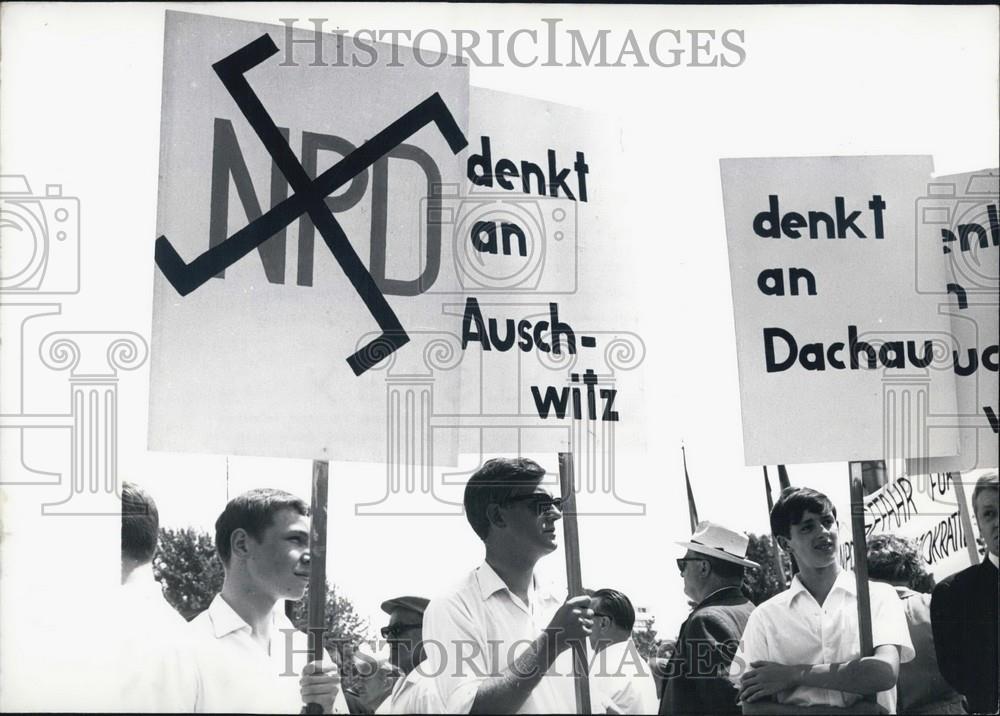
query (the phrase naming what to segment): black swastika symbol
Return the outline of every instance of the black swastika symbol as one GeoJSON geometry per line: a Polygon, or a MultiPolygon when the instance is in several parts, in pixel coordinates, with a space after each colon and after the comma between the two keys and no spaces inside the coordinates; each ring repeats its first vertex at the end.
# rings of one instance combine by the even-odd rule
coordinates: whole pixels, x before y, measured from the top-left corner
{"type": "Polygon", "coordinates": [[[315,179],[311,180],[244,75],[279,51],[270,36],[265,34],[213,65],[214,70],[292,189],[291,195],[264,214],[187,264],[164,235],[156,239],[155,264],[182,297],[199,288],[213,276],[237,262],[306,212],[383,333],[348,357],[347,361],[356,375],[360,375],[410,341],[407,333],[325,202],[325,198],[401,144],[426,125],[434,123],[454,154],[467,147],[467,140],[440,95],[436,93],[420,103],[315,179]]]}

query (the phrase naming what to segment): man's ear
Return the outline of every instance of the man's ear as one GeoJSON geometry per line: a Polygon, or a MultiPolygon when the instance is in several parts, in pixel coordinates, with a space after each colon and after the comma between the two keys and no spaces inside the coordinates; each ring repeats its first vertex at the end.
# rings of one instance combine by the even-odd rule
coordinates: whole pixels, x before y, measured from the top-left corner
{"type": "Polygon", "coordinates": [[[498,527],[505,527],[505,521],[499,505],[495,503],[490,503],[487,507],[486,512],[486,516],[491,526],[498,527]]]}
{"type": "Polygon", "coordinates": [[[778,545],[782,550],[786,552],[790,552],[790,543],[789,538],[781,535],[777,535],[776,540],[778,545]]]}
{"type": "Polygon", "coordinates": [[[231,534],[230,539],[231,555],[239,557],[246,557],[249,552],[249,536],[245,529],[239,527],[231,534]]]}

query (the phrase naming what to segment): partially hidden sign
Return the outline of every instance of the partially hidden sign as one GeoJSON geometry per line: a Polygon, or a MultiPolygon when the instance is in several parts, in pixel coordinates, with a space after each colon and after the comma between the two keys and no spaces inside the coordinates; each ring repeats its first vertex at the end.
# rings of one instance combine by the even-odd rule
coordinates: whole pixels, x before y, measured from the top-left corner
{"type": "Polygon", "coordinates": [[[993,169],[932,178],[916,204],[918,235],[917,258],[923,264],[945,263],[945,274],[942,283],[925,282],[917,287],[921,293],[936,296],[940,312],[950,317],[952,348],[951,362],[956,379],[958,409],[956,414],[932,414],[928,420],[928,431],[960,429],[960,451],[958,457],[935,457],[910,462],[906,471],[916,474],[933,472],[960,471],[997,467],[1000,400],[998,378],[1000,319],[1000,171],[993,169]]]}
{"type": "Polygon", "coordinates": [[[739,366],[745,457],[747,465],[879,459],[886,456],[893,444],[905,443],[905,453],[893,457],[945,457],[958,455],[958,427],[914,431],[929,414],[954,414],[957,406],[949,316],[939,311],[940,296],[917,291],[917,283],[946,284],[944,262],[916,263],[915,202],[924,195],[932,169],[930,156],[852,157],[724,159],[721,166],[739,366]]]}

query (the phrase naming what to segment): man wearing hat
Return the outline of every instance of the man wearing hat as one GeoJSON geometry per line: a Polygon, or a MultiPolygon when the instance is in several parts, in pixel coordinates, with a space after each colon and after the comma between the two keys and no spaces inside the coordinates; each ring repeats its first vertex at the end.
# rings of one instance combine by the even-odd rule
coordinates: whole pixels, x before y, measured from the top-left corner
{"type": "Polygon", "coordinates": [[[403,676],[396,681],[388,698],[383,701],[376,714],[444,713],[444,707],[433,679],[417,668],[425,659],[423,643],[423,615],[430,600],[414,596],[401,596],[381,603],[381,609],[389,615],[389,623],[380,632],[389,645],[390,652],[389,661],[403,676]]]}
{"type": "Polygon", "coordinates": [[[659,710],[659,714],[724,713],[741,713],[737,703],[737,690],[728,677],[731,662],[754,606],[743,594],[740,588],[746,567],[760,567],[756,563],[745,559],[748,543],[745,536],[713,523],[705,521],[698,524],[689,542],[677,542],[688,551],[676,562],[683,578],[685,595],[696,605],[680,630],[673,655],[667,665],[665,684],[659,710]]]}

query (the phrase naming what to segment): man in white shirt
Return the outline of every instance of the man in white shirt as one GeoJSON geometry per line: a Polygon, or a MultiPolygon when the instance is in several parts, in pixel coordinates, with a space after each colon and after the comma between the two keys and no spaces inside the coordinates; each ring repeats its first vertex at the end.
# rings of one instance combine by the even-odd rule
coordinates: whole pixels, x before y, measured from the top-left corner
{"type": "Polygon", "coordinates": [[[535,461],[523,459],[490,459],[470,479],[463,494],[466,517],[485,547],[485,561],[447,594],[432,600],[425,613],[423,633],[427,660],[418,668],[434,680],[447,713],[568,713],[576,710],[570,646],[585,639],[591,628],[593,614],[588,596],[580,596],[564,601],[544,588],[533,576],[536,562],[556,549],[556,523],[561,517],[561,500],[553,497],[540,484],[546,472],[535,461]]]}
{"type": "Polygon", "coordinates": [[[389,696],[377,710],[377,714],[414,714],[427,713],[438,714],[446,712],[433,679],[419,668],[425,659],[423,640],[423,619],[429,600],[413,596],[402,596],[382,602],[381,609],[389,615],[389,624],[381,629],[381,634],[389,646],[389,661],[403,676],[396,681],[389,696]]]}
{"type": "Polygon", "coordinates": [[[912,661],[914,654],[903,609],[891,585],[869,583],[874,655],[861,658],[855,576],[840,569],[838,561],[838,526],[835,508],[826,496],[807,487],[786,488],[770,513],[771,530],[781,548],[791,553],[799,569],[788,589],[758,606],[751,614],[729,673],[738,686],[744,713],[805,713],[810,706],[824,713],[878,713],[878,707],[895,714],[895,690],[900,662],[912,661]]]}
{"type": "Polygon", "coordinates": [[[127,712],[170,712],[184,709],[183,695],[172,686],[190,679],[193,672],[188,660],[184,658],[185,643],[182,637],[186,622],[165,599],[161,586],[154,578],[152,563],[157,547],[159,527],[158,510],[154,500],[144,489],[130,482],[122,482],[121,558],[121,589],[115,615],[119,629],[119,638],[115,643],[120,690],[115,702],[107,705],[111,709],[127,712]]]}
{"type": "Polygon", "coordinates": [[[295,628],[283,612],[284,600],[301,600],[309,577],[309,521],[307,505],[299,498],[279,490],[257,488],[232,499],[216,522],[216,548],[224,566],[225,576],[222,592],[215,597],[208,609],[189,624],[196,676],[193,688],[188,691],[190,712],[298,713],[308,703],[318,703],[325,713],[347,713],[335,663],[308,662],[303,669],[295,668],[309,653],[307,636],[295,628]]]}
{"type": "Polygon", "coordinates": [[[652,714],[657,712],[658,706],[655,683],[648,667],[631,637],[635,619],[634,607],[626,595],[614,589],[599,589],[592,594],[592,608],[594,612],[594,623],[590,638],[590,644],[595,653],[590,673],[590,685],[595,713],[636,714],[652,714]]]}

